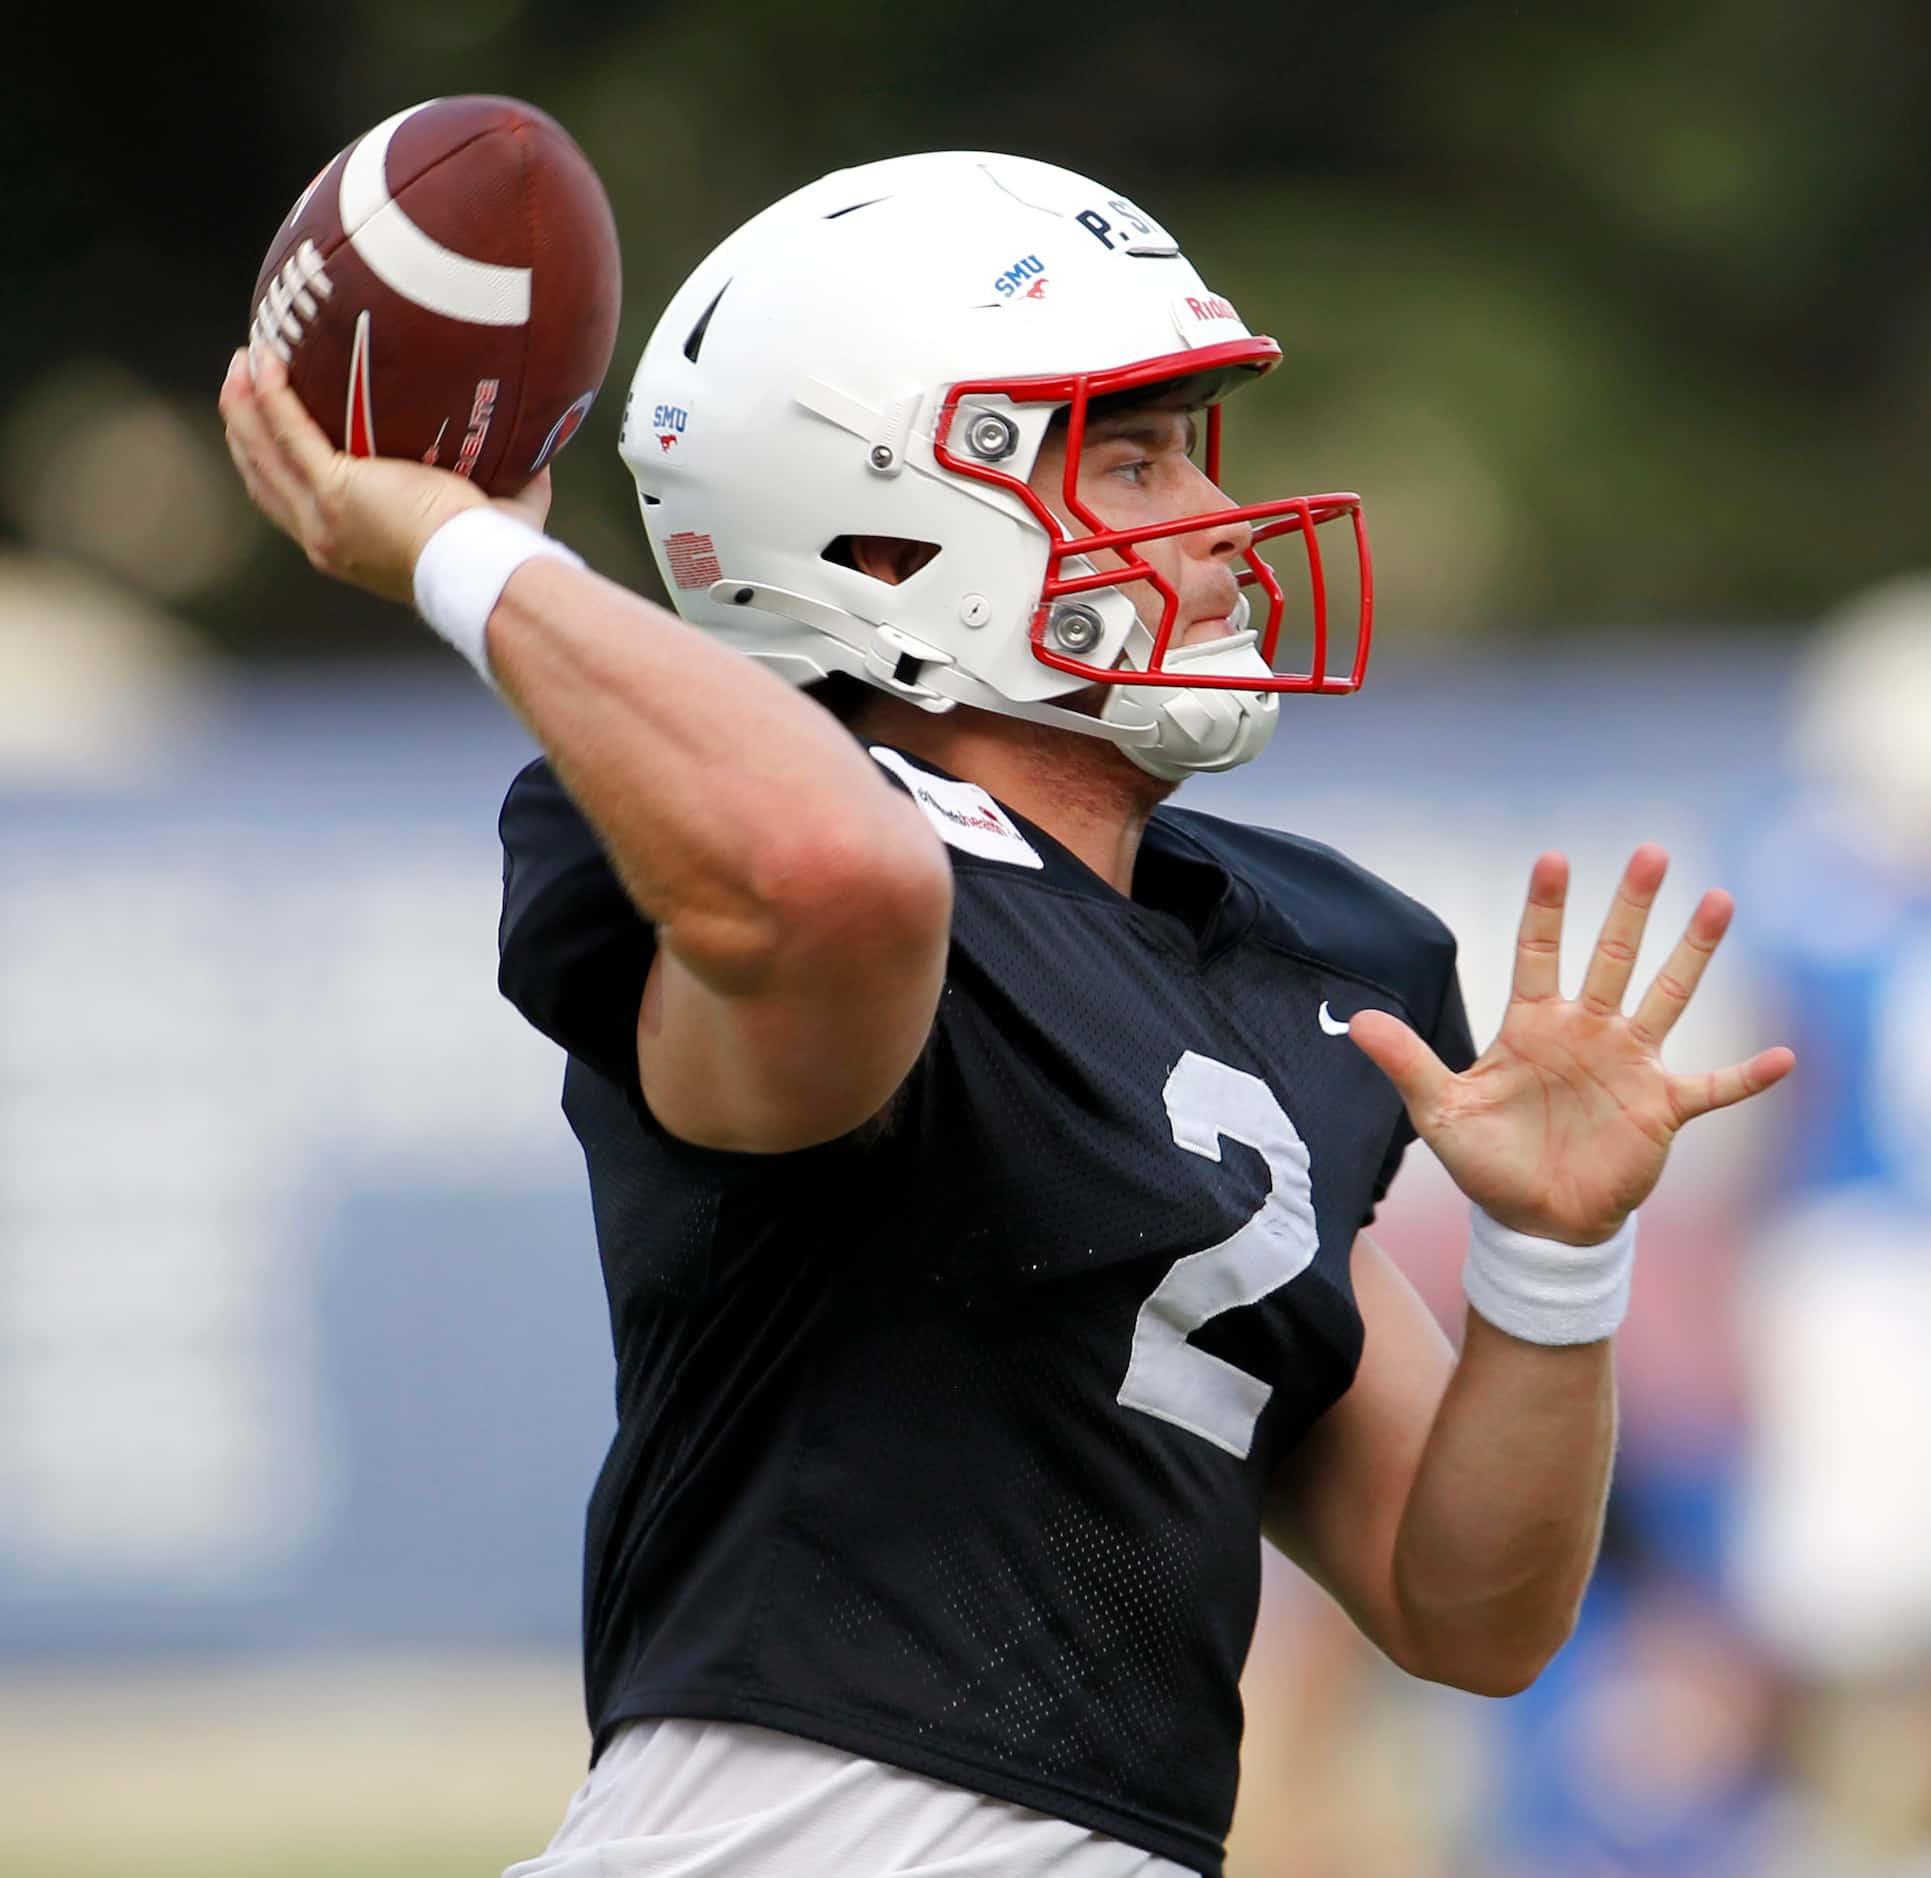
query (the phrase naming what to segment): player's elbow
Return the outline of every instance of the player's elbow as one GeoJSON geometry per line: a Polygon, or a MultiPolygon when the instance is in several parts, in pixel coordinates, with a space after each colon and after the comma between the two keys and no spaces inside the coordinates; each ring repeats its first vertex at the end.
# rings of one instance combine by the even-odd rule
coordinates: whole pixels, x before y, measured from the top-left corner
{"type": "Polygon", "coordinates": [[[1508,1698],[1522,1693],[1535,1683],[1551,1658],[1546,1656],[1541,1658],[1501,1658],[1460,1668],[1454,1674],[1433,1678],[1466,1693],[1495,1699],[1508,1698]]]}
{"type": "Polygon", "coordinates": [[[1413,1649],[1398,1659],[1400,1666],[1416,1677],[1479,1696],[1501,1699],[1517,1695],[1532,1687],[1570,1634],[1567,1626],[1558,1634],[1460,1637],[1413,1649]]]}

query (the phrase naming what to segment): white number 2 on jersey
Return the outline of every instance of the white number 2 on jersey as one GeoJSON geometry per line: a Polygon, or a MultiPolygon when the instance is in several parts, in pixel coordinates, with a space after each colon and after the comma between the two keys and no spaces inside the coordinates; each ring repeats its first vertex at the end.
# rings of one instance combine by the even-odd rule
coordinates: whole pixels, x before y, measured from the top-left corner
{"type": "Polygon", "coordinates": [[[1318,1251],[1308,1150],[1274,1093],[1259,1078],[1191,1050],[1183,1055],[1165,1083],[1163,1097],[1177,1146],[1219,1163],[1223,1137],[1260,1152],[1271,1174],[1270,1190],[1257,1211],[1230,1238],[1177,1260],[1138,1311],[1129,1365],[1116,1399],[1121,1405],[1172,1423],[1244,1460],[1249,1451],[1255,1423],[1273,1392],[1271,1385],[1189,1343],[1190,1334],[1224,1311],[1256,1302],[1306,1270],[1318,1251]]]}

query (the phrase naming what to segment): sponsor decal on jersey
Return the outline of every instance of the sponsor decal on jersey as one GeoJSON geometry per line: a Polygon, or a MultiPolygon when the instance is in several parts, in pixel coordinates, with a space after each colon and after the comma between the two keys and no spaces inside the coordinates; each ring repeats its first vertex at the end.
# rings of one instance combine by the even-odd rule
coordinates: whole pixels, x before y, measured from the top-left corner
{"type": "Polygon", "coordinates": [[[556,451],[569,441],[586,417],[594,401],[597,390],[593,387],[572,403],[557,420],[530,465],[530,473],[535,474],[556,451]]]}
{"type": "Polygon", "coordinates": [[[482,450],[493,416],[500,389],[500,379],[487,378],[477,382],[465,435],[452,468],[457,474],[467,477],[471,475],[482,450]]]}
{"type": "Polygon", "coordinates": [[[883,746],[870,746],[870,755],[901,781],[944,841],[966,853],[1036,869],[1043,868],[1043,860],[1012,820],[980,786],[968,782],[929,775],[913,767],[895,751],[883,746]]]}
{"type": "Polygon", "coordinates": [[[685,531],[666,536],[664,550],[674,584],[681,589],[706,588],[722,578],[713,538],[705,532],[685,531]]]}
{"type": "Polygon", "coordinates": [[[659,403],[655,408],[652,425],[664,454],[668,455],[685,431],[688,418],[687,408],[659,403]]]}

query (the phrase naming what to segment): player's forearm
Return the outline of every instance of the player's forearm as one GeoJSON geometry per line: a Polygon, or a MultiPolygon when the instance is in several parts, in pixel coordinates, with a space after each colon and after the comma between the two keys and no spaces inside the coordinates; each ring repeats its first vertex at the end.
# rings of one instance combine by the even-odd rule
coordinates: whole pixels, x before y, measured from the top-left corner
{"type": "Polygon", "coordinates": [[[1437,1414],[1398,1529],[1394,1561],[1395,1589],[1414,1672],[1483,1693],[1508,1694],[1528,1684],[1569,1634],[1597,1555],[1615,1440],[1616,1398],[1610,1341],[1551,1347],[1511,1338],[1471,1309],[1462,1353],[1437,1414]]]}
{"type": "Polygon", "coordinates": [[[830,920],[857,900],[888,920],[893,883],[945,875],[944,855],[928,827],[834,718],[780,679],[626,590],[585,570],[545,559],[526,562],[511,578],[489,621],[491,671],[600,835],[629,894],[689,964],[727,989],[733,973],[756,974],[785,942],[810,943],[814,906],[830,920]]]}

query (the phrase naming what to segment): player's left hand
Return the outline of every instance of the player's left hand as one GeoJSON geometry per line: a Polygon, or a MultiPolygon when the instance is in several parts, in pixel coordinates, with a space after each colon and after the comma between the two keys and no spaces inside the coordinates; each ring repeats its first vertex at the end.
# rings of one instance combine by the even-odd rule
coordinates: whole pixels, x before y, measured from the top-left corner
{"type": "Polygon", "coordinates": [[[1517,944],[1511,997],[1498,1038],[1465,1073],[1452,1074],[1412,1028],[1385,1011],[1359,1011],[1349,1025],[1353,1040],[1396,1085],[1417,1131],[1466,1195],[1507,1227],[1580,1246],[1607,1240],[1656,1185],[1676,1133],[1693,1118],[1763,1092],[1791,1071],[1795,1053],[1780,1045],[1723,1070],[1681,1075],[1664,1068],[1659,1053],[1730,922],[1734,903],[1720,890],[1704,893],[1680,941],[1631,1016],[1621,1009],[1649,912],[1669,862],[1662,848],[1646,844],[1631,856],[1576,999],[1564,999],[1559,986],[1559,943],[1569,870],[1564,856],[1547,852],[1535,862],[1517,944]]]}

